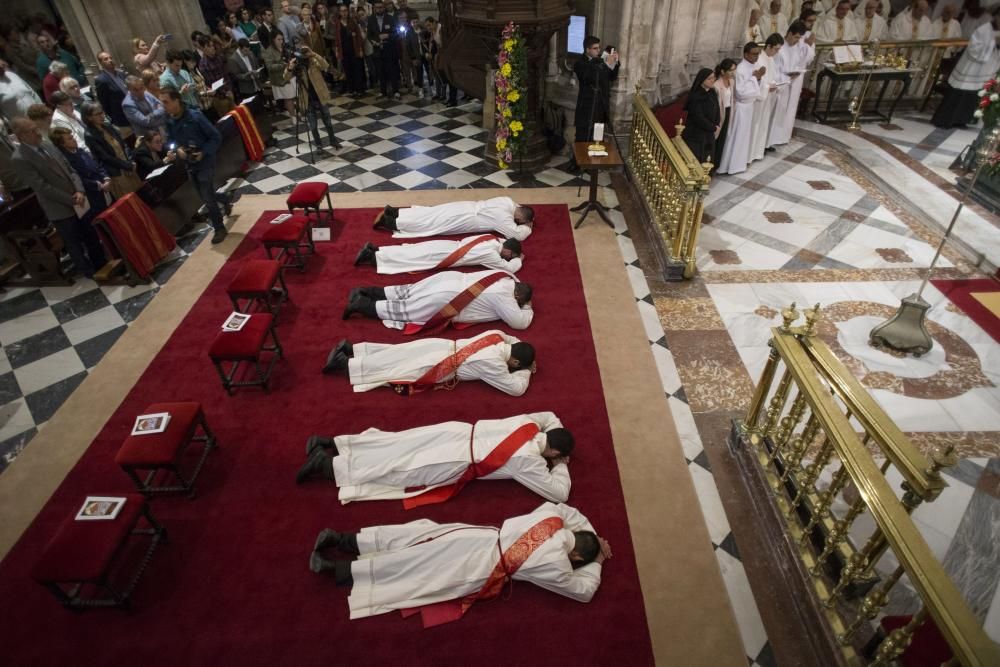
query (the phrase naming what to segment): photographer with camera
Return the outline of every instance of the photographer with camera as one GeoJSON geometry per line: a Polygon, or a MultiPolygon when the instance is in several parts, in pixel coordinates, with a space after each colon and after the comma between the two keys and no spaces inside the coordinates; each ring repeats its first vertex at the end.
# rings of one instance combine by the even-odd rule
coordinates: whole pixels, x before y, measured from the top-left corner
{"type": "Polygon", "coordinates": [[[185,165],[188,175],[198,192],[208,211],[208,215],[215,232],[211,241],[213,245],[221,243],[228,233],[223,221],[223,213],[219,205],[225,206],[225,215],[230,215],[235,196],[217,193],[214,184],[214,175],[216,163],[216,155],[222,141],[221,135],[215,127],[199,110],[186,106],[180,92],[171,88],[162,90],[159,98],[168,115],[167,122],[168,141],[178,160],[185,165]]]}
{"type": "Polygon", "coordinates": [[[386,12],[383,1],[379,0],[374,3],[374,12],[368,19],[367,31],[368,39],[374,50],[374,58],[379,68],[379,74],[381,89],[380,97],[388,97],[392,95],[396,101],[400,99],[400,57],[399,40],[395,16],[386,12]]]}
{"type": "Polygon", "coordinates": [[[579,90],[574,117],[576,142],[589,141],[593,139],[593,127],[595,123],[605,123],[609,121],[610,103],[610,83],[618,77],[620,67],[618,51],[610,46],[602,53],[600,38],[588,35],[583,42],[584,55],[573,67],[579,83],[579,90]]]}
{"type": "Polygon", "coordinates": [[[317,115],[321,116],[328,135],[330,147],[338,149],[342,146],[335,136],[332,120],[328,109],[331,99],[330,92],[323,75],[329,68],[327,61],[306,46],[300,44],[289,61],[285,70],[284,79],[286,83],[294,79],[298,82],[297,101],[299,114],[304,112],[317,148],[321,148],[322,144],[318,130],[318,122],[317,115]]]}

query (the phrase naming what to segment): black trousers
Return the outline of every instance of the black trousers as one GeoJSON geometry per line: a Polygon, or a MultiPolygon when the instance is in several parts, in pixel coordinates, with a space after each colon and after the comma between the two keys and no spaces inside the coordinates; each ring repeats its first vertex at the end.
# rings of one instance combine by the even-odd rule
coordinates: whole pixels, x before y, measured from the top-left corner
{"type": "Polygon", "coordinates": [[[395,94],[399,92],[400,86],[400,60],[396,50],[387,47],[383,47],[376,57],[379,66],[380,88],[383,95],[395,94]]]}
{"type": "Polygon", "coordinates": [[[82,220],[74,217],[50,221],[59,234],[76,268],[88,278],[93,277],[94,273],[106,263],[106,256],[98,234],[89,220],[82,220]]]}

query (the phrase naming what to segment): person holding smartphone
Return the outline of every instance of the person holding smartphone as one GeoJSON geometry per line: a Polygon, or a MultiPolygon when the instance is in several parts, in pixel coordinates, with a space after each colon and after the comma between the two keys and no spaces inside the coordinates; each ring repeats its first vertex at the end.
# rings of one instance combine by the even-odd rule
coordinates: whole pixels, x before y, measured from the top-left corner
{"type": "MultiPolygon", "coordinates": [[[[595,123],[605,123],[609,121],[610,101],[610,83],[617,79],[620,70],[619,55],[615,47],[609,46],[602,55],[601,42],[598,37],[592,35],[585,38],[583,45],[584,55],[573,67],[580,86],[575,110],[575,142],[591,141],[593,137],[593,127],[595,123]]],[[[570,167],[575,168],[575,159],[570,167]]]]}

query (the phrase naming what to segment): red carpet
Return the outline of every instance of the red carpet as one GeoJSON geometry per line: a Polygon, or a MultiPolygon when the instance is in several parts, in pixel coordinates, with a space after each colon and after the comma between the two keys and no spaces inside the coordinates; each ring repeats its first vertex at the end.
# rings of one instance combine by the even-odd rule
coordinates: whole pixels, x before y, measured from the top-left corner
{"type": "Polygon", "coordinates": [[[1000,343],[1000,320],[985,306],[971,295],[977,293],[1000,291],[1000,283],[992,279],[974,279],[970,280],[930,280],[931,283],[996,341],[1000,343]]]}
{"type": "MultiPolygon", "coordinates": [[[[536,230],[525,245],[527,260],[520,277],[534,285],[536,316],[523,338],[537,346],[539,371],[525,397],[509,397],[480,383],[463,383],[454,392],[436,391],[405,398],[385,389],[353,395],[345,378],[320,375],[328,351],[339,338],[399,343],[404,337],[373,320],[340,321],[349,286],[406,282],[410,276],[379,277],[371,267],[353,268],[354,255],[365,240],[392,244],[388,236],[370,231],[374,210],[338,210],[333,243],[320,244],[305,274],[287,273],[293,303],[282,312],[278,330],[287,358],[276,365],[270,395],[251,387],[227,398],[205,351],[231,308],[224,291],[242,258],[263,256],[257,239],[267,223],[258,223],[206,290],[66,480],[0,566],[0,606],[8,616],[0,631],[3,665],[102,664],[178,665],[445,664],[506,661],[512,664],[652,664],[652,656],[627,519],[567,210],[561,206],[536,206],[536,230]],[[545,410],[554,411],[577,438],[570,503],[582,510],[610,542],[616,556],[605,565],[603,584],[591,604],[581,604],[523,583],[516,583],[511,597],[477,605],[459,622],[429,630],[396,614],[349,622],[345,590],[307,570],[308,557],[317,532],[324,527],[350,529],[427,517],[442,522],[499,523],[503,518],[531,511],[542,500],[514,482],[474,482],[451,502],[406,512],[397,501],[339,505],[332,482],[315,481],[296,488],[293,475],[304,460],[304,442],[309,433],[357,433],[370,426],[394,430],[443,421],[502,417],[545,410]],[[170,542],[158,550],[134,595],[135,613],[99,609],[73,615],[27,575],[52,531],[90,494],[130,491],[129,479],[112,462],[136,415],[154,401],[199,400],[222,446],[207,459],[193,502],[181,497],[156,498],[151,508],[169,531],[170,542]]],[[[464,337],[487,329],[482,325],[449,336],[464,337]]]]}

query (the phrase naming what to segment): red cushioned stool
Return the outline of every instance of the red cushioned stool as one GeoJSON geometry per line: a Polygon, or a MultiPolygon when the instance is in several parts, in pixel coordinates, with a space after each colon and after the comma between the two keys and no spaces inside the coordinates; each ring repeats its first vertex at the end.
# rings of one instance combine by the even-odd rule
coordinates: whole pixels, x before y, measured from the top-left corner
{"type": "Polygon", "coordinates": [[[209,428],[200,404],[196,402],[178,402],[174,403],[159,403],[148,406],[142,414],[169,413],[171,418],[164,432],[129,436],[119,449],[115,461],[133,481],[140,492],[146,495],[182,492],[194,497],[194,484],[210,451],[217,446],[216,439],[209,428]],[[205,443],[200,457],[187,477],[181,470],[181,464],[186,450],[192,442],[205,443]],[[176,483],[168,485],[152,485],[161,472],[173,477],[176,483]],[[139,471],[149,471],[144,479],[139,478],[139,471]]]}
{"type": "Polygon", "coordinates": [[[303,209],[308,218],[311,214],[315,216],[315,223],[320,226],[329,226],[333,220],[333,209],[330,197],[328,184],[321,182],[302,182],[295,186],[286,201],[289,212],[294,214],[294,209],[299,208],[303,209]],[[325,196],[327,209],[323,212],[320,207],[325,196]]]}
{"type": "Polygon", "coordinates": [[[240,331],[220,331],[211,346],[209,355],[216,367],[227,393],[232,395],[234,387],[247,386],[261,386],[268,393],[268,381],[275,363],[282,355],[282,350],[273,325],[274,317],[268,313],[254,313],[240,331]],[[253,380],[237,381],[235,379],[242,362],[253,362],[257,379],[253,380]],[[262,352],[274,352],[266,369],[261,369],[260,358],[262,352]],[[224,362],[229,362],[233,365],[227,373],[224,368],[224,362]],[[265,345],[269,336],[273,345],[265,345]]]}
{"type": "Polygon", "coordinates": [[[281,268],[297,267],[301,272],[305,272],[306,260],[303,250],[311,254],[315,254],[315,248],[309,231],[311,227],[309,220],[305,216],[296,215],[281,223],[268,225],[261,238],[268,259],[275,259],[281,262],[281,268]],[[276,257],[272,257],[272,249],[278,250],[276,257]]]}
{"type": "Polygon", "coordinates": [[[248,312],[255,303],[277,318],[280,309],[285,301],[290,301],[288,289],[282,274],[280,261],[274,260],[244,259],[239,271],[226,289],[236,312],[248,312]],[[247,300],[244,310],[240,302],[243,298],[247,300]]]}
{"type": "Polygon", "coordinates": [[[90,607],[129,607],[131,595],[147,566],[158,544],[167,540],[166,530],[155,520],[144,497],[138,494],[111,494],[126,499],[118,515],[111,520],[75,520],[77,508],[57,531],[32,569],[31,577],[49,589],[65,607],[75,610],[90,607]],[[137,554],[130,544],[135,536],[152,536],[144,553],[137,554]]]}

